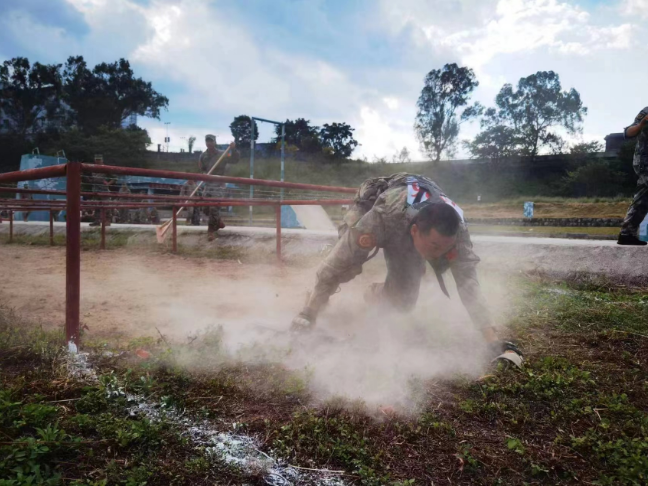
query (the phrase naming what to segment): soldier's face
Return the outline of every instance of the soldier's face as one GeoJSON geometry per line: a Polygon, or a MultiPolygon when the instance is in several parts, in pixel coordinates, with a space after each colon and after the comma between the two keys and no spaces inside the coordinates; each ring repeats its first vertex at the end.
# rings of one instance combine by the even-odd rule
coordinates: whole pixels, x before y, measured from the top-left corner
{"type": "Polygon", "coordinates": [[[427,235],[421,232],[416,224],[414,224],[411,229],[411,233],[414,245],[420,255],[427,260],[435,259],[439,258],[449,252],[454,246],[456,242],[456,236],[445,236],[438,233],[436,229],[432,228],[427,235]]]}
{"type": "Polygon", "coordinates": [[[211,150],[215,149],[215,141],[210,139],[206,140],[206,145],[209,150],[211,150]]]}

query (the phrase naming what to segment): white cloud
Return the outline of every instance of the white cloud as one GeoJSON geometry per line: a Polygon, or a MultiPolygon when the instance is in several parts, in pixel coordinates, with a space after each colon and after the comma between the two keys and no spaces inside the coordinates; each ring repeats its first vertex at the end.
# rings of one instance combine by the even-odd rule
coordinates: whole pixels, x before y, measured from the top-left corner
{"type": "Polygon", "coordinates": [[[363,145],[356,150],[356,156],[365,157],[371,162],[375,157],[386,157],[389,161],[393,155],[400,151],[403,147],[407,147],[413,160],[424,160],[419,150],[419,144],[415,138],[411,123],[403,122],[404,117],[385,116],[375,109],[365,106],[360,109],[360,118],[356,123],[357,128],[356,135],[363,145]]]}
{"type": "Polygon", "coordinates": [[[637,16],[640,18],[644,19],[648,18],[648,0],[624,0],[621,5],[621,10],[622,14],[632,16],[637,16]]]}
{"type": "Polygon", "coordinates": [[[398,98],[392,97],[384,97],[383,100],[384,104],[391,110],[393,110],[397,109],[400,105],[398,98]]]}
{"type": "Polygon", "coordinates": [[[586,55],[601,49],[628,49],[631,45],[631,35],[633,28],[630,24],[601,27],[592,24],[589,13],[577,6],[555,0],[499,0],[493,17],[485,20],[483,24],[475,27],[449,31],[438,25],[422,25],[421,28],[432,45],[447,48],[458,53],[466,64],[477,69],[487,64],[497,55],[533,51],[543,47],[568,55],[586,55]]]}

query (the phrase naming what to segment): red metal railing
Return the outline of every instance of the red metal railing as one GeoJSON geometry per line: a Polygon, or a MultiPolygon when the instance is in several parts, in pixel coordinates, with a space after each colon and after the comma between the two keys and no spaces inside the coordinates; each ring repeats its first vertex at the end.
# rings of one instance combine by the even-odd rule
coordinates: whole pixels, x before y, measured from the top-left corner
{"type": "Polygon", "coordinates": [[[202,181],[212,183],[227,183],[319,192],[355,194],[354,188],[328,186],[222,176],[88,164],[69,162],[63,165],[0,174],[0,184],[6,184],[34,180],[66,177],[66,190],[29,189],[13,187],[0,187],[0,193],[47,195],[65,197],[53,200],[0,198],[0,210],[9,212],[9,242],[13,241],[14,231],[14,212],[49,211],[50,244],[54,245],[54,211],[66,210],[66,339],[70,347],[79,345],[80,308],[80,294],[81,210],[101,210],[101,230],[100,249],[106,249],[106,211],[116,209],[173,208],[172,229],[172,251],[177,253],[177,220],[176,209],[180,206],[188,208],[223,206],[271,206],[275,207],[276,233],[276,252],[279,262],[282,254],[281,205],[337,205],[353,203],[352,199],[290,199],[282,200],[239,198],[213,198],[201,196],[192,197],[184,196],[82,191],[82,173],[158,177],[171,179],[202,181]],[[92,200],[82,200],[82,197],[92,197],[92,200]]]}

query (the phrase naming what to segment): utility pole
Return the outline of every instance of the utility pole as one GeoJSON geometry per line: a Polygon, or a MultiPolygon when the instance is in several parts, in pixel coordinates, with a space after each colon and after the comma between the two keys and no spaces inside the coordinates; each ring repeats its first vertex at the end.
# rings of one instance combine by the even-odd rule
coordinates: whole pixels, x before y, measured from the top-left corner
{"type": "Polygon", "coordinates": [[[164,122],[164,123],[166,126],[166,134],[165,141],[166,145],[167,153],[169,152],[169,145],[170,141],[169,132],[169,126],[170,122],[164,122]]]}

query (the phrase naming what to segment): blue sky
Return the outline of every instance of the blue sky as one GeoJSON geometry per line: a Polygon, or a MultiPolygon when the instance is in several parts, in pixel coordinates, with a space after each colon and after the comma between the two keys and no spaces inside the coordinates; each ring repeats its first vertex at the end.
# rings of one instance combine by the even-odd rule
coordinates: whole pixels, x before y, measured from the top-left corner
{"type": "MultiPolygon", "coordinates": [[[[0,59],[23,55],[33,61],[62,63],[70,55],[82,54],[90,64],[124,57],[130,60],[138,76],[153,82],[155,88],[170,98],[169,110],[159,120],[140,120],[156,144],[165,136],[164,122],[170,122],[171,150],[178,150],[192,134],[198,138],[197,148],[202,148],[204,133],[217,133],[220,143],[231,140],[228,126],[234,116],[244,114],[279,120],[304,116],[316,124],[345,121],[351,124],[361,145],[356,154],[371,160],[377,156],[390,158],[404,146],[417,158],[422,158],[412,128],[416,102],[425,73],[451,61],[474,68],[481,84],[473,97],[489,107],[502,85],[541,70],[557,71],[565,89],[577,88],[589,110],[582,135],[570,141],[601,140],[607,133],[621,131],[647,103],[646,79],[648,0],[227,0],[3,0],[0,4],[0,59]]],[[[479,131],[476,123],[462,127],[461,138],[469,139],[479,131]]],[[[261,141],[271,136],[271,127],[262,126],[261,141]]]]}

